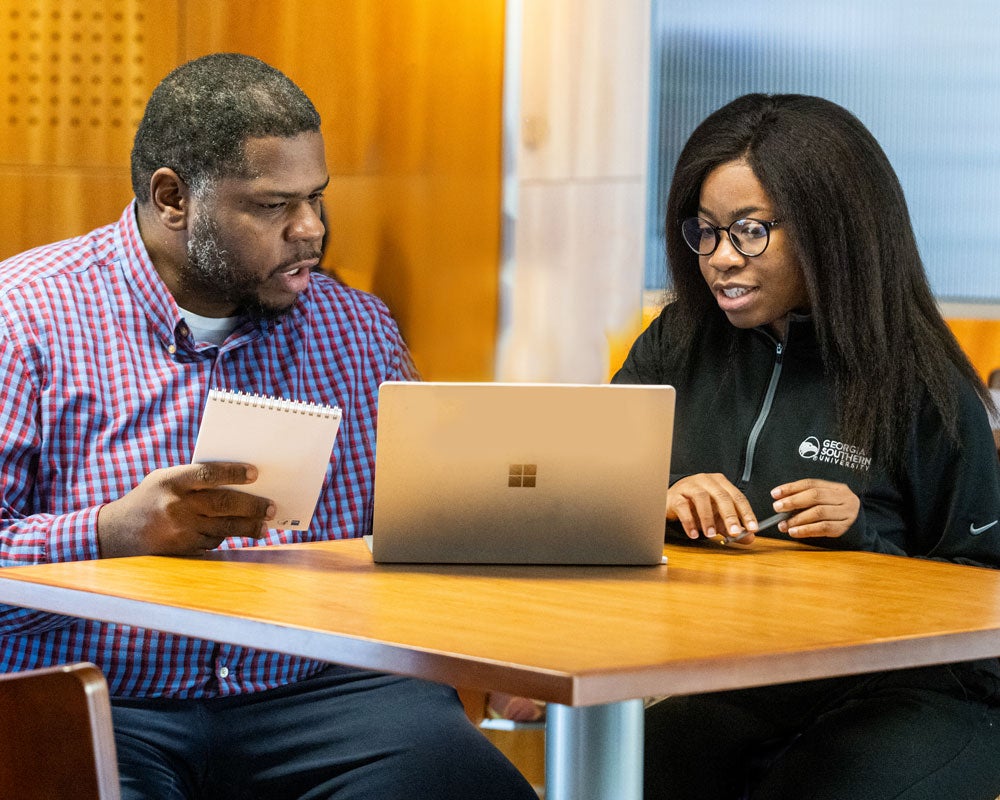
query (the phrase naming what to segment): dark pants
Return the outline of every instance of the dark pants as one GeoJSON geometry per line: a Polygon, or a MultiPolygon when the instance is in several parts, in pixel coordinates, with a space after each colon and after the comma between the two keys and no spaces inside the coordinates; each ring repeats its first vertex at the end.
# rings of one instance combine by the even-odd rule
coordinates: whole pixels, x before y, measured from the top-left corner
{"type": "Polygon", "coordinates": [[[465,800],[479,798],[538,800],[530,785],[469,721],[455,692],[447,687],[406,678],[333,667],[310,680],[258,694],[206,700],[112,700],[123,800],[265,800],[336,798],[340,800],[465,800]]]}
{"type": "Polygon", "coordinates": [[[741,797],[764,800],[993,800],[1000,794],[1000,709],[983,701],[989,689],[968,678],[964,664],[885,673],[667,699],[646,710],[645,795],[647,800],[734,800],[741,797]]]}

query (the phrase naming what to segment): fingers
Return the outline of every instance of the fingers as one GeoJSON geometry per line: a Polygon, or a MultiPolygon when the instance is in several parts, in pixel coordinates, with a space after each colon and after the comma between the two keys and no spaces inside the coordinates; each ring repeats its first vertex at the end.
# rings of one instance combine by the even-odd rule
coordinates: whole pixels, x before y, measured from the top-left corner
{"type": "Polygon", "coordinates": [[[199,553],[217,549],[225,539],[235,537],[259,539],[267,535],[268,531],[266,524],[258,524],[255,529],[252,524],[248,526],[245,520],[234,520],[231,527],[218,527],[212,532],[199,532],[192,542],[194,549],[199,553]]]}
{"type": "Polygon", "coordinates": [[[778,525],[778,529],[794,538],[838,537],[846,533],[857,519],[860,508],[860,498],[845,484],[815,479],[806,479],[776,487],[771,494],[775,499],[774,510],[790,513],[789,518],[778,525]]]}
{"type": "MultiPolygon", "coordinates": [[[[751,542],[758,527],[758,522],[747,497],[722,475],[705,473],[688,476],[675,482],[668,490],[667,520],[678,520],[688,538],[723,536],[726,541],[751,542]]],[[[772,492],[774,510],[788,515],[786,519],[778,523],[778,529],[794,538],[837,537],[844,535],[857,520],[860,509],[860,499],[846,484],[816,479],[804,479],[776,487],[772,492]]]]}
{"type": "Polygon", "coordinates": [[[273,518],[276,508],[271,500],[252,494],[252,481],[256,480],[259,471],[252,465],[227,462],[212,462],[165,469],[164,481],[169,487],[178,517],[191,520],[192,526],[198,533],[217,538],[240,537],[260,538],[264,521],[273,518]],[[246,490],[239,490],[227,487],[246,485],[246,490]]]}
{"type": "Polygon", "coordinates": [[[261,538],[267,534],[266,521],[274,517],[275,508],[270,500],[250,494],[258,470],[248,464],[221,463],[190,465],[155,470],[127,494],[103,507],[98,518],[98,540],[102,557],[151,554],[162,555],[193,555],[217,547],[223,539],[231,537],[261,538]],[[231,488],[246,485],[246,490],[231,488]]]}
{"type": "Polygon", "coordinates": [[[199,534],[216,538],[220,540],[234,537],[259,539],[266,535],[268,530],[266,522],[262,522],[260,517],[234,517],[202,516],[194,518],[192,525],[199,534]]]}
{"type": "Polygon", "coordinates": [[[695,539],[702,535],[709,537],[721,535],[738,539],[756,530],[756,518],[746,497],[721,474],[698,474],[676,481],[668,491],[667,517],[678,521],[689,538],[695,539]]]}
{"type": "Polygon", "coordinates": [[[184,499],[192,513],[208,519],[216,518],[224,523],[230,520],[250,518],[259,523],[263,520],[272,518],[275,512],[274,504],[270,500],[253,495],[247,492],[233,489],[206,489],[189,493],[184,499]]]}
{"type": "Polygon", "coordinates": [[[177,490],[195,490],[215,488],[221,486],[250,484],[258,478],[258,471],[255,466],[236,462],[207,462],[203,463],[180,466],[163,470],[164,479],[174,484],[177,490]]]}

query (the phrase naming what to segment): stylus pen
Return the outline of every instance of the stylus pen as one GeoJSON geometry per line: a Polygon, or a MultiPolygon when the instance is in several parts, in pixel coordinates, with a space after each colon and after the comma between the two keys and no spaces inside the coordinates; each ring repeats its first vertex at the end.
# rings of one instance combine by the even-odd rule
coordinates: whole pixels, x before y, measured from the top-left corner
{"type": "MultiPolygon", "coordinates": [[[[752,533],[756,534],[761,532],[776,525],[790,516],[790,512],[780,512],[759,522],[757,529],[752,533]]],[[[749,531],[738,536],[725,536],[723,544],[728,544],[734,542],[738,542],[747,535],[749,531]]]]}
{"type": "Polygon", "coordinates": [[[779,512],[770,517],[758,522],[758,526],[755,534],[776,525],[790,516],[790,512],[779,512]]]}

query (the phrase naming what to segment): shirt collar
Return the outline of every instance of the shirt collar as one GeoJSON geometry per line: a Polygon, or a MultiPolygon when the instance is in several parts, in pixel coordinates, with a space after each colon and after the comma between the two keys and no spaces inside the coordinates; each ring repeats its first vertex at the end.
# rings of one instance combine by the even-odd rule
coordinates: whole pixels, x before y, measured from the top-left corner
{"type": "Polygon", "coordinates": [[[158,339],[170,353],[176,352],[177,329],[181,322],[179,309],[172,295],[153,265],[139,231],[137,217],[137,204],[135,200],[126,207],[115,228],[116,249],[119,254],[116,263],[120,278],[128,288],[136,305],[143,310],[158,339]]]}
{"type": "MultiPolygon", "coordinates": [[[[139,232],[137,217],[137,201],[133,200],[125,209],[115,227],[115,237],[117,254],[116,265],[121,279],[128,288],[137,306],[143,309],[156,336],[169,353],[175,354],[188,334],[188,329],[182,318],[182,313],[173,296],[154,266],[139,232]]],[[[235,332],[240,334],[238,343],[248,342],[273,329],[276,322],[242,320],[235,332]]],[[[303,314],[303,305],[301,297],[290,315],[303,314]]]]}

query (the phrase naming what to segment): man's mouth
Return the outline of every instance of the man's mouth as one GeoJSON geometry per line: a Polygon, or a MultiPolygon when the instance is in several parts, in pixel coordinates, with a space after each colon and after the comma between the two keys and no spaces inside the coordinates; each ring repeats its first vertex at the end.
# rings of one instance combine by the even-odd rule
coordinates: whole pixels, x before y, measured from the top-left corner
{"type": "Polygon", "coordinates": [[[309,284],[312,268],[319,263],[319,258],[310,258],[281,266],[272,273],[272,278],[281,288],[284,292],[297,295],[305,291],[309,284]]]}
{"type": "Polygon", "coordinates": [[[295,260],[294,262],[284,264],[274,269],[271,274],[273,276],[295,276],[304,271],[308,272],[319,263],[319,256],[307,256],[307,257],[295,260]]]}

